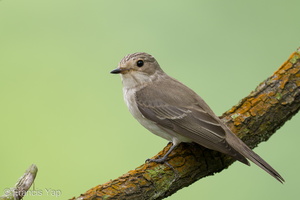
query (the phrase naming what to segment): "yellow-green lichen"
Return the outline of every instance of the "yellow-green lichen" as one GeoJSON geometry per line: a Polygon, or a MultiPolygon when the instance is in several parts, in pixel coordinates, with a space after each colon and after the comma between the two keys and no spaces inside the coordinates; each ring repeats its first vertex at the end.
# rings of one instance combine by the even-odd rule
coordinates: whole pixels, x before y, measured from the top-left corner
{"type": "Polygon", "coordinates": [[[237,118],[240,114],[238,113],[231,115],[232,120],[233,119],[237,118]]]}
{"type": "Polygon", "coordinates": [[[295,64],[300,57],[298,56],[300,55],[294,55],[290,60],[291,63],[295,64]]]}
{"type": "Polygon", "coordinates": [[[276,93],[275,97],[276,97],[277,100],[280,100],[282,98],[282,94],[280,93],[276,93]]]}

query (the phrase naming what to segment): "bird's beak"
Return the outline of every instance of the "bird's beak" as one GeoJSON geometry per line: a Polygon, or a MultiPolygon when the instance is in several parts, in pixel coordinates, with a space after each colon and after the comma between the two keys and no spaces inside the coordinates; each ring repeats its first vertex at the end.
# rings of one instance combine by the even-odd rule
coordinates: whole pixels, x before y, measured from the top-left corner
{"type": "Polygon", "coordinates": [[[115,74],[118,74],[122,72],[123,70],[119,68],[117,68],[113,70],[109,73],[115,74]]]}

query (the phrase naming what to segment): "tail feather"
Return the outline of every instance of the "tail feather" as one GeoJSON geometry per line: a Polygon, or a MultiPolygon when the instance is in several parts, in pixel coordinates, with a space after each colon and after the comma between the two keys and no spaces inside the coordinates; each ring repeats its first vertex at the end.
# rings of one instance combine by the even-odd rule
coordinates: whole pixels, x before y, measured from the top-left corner
{"type": "Polygon", "coordinates": [[[244,149],[244,150],[242,154],[243,155],[258,166],[264,170],[280,182],[282,183],[285,182],[285,181],[281,175],[265,161],[257,154],[253,151],[247,146],[245,144],[244,149]]]}
{"type": "Polygon", "coordinates": [[[268,173],[281,183],[285,182],[285,181],[281,175],[264,160],[257,154],[253,151],[243,142],[235,135],[233,133],[229,133],[228,135],[227,133],[227,142],[238,152],[243,156],[251,161],[268,173]]]}

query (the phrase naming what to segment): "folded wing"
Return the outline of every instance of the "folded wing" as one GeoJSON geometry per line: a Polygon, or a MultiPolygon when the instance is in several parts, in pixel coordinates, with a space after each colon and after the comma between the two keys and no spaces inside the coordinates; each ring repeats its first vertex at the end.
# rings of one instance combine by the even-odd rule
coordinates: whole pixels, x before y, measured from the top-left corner
{"type": "MultiPolygon", "coordinates": [[[[229,145],[226,140],[226,132],[220,123],[218,118],[204,110],[199,103],[199,99],[194,99],[194,95],[189,95],[185,89],[185,96],[181,96],[179,91],[182,87],[177,87],[167,88],[174,91],[166,93],[165,94],[163,88],[158,88],[150,84],[136,93],[136,100],[138,108],[145,118],[155,122],[159,126],[169,129],[207,148],[219,151],[230,155],[240,161],[246,164],[250,164],[247,159],[229,145]],[[165,96],[169,94],[173,96],[165,96]]],[[[189,88],[188,91],[192,92],[189,88]]]]}

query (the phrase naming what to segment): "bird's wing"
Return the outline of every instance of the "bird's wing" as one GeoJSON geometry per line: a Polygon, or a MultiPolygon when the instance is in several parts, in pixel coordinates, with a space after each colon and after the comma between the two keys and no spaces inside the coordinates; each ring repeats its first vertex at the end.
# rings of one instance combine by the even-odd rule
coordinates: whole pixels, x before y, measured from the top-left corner
{"type": "Polygon", "coordinates": [[[226,131],[218,118],[211,110],[205,102],[195,93],[190,89],[179,82],[172,79],[170,79],[172,84],[166,87],[162,84],[151,84],[136,92],[136,100],[138,108],[145,118],[155,122],[158,125],[171,130],[205,147],[228,154],[245,163],[248,164],[247,160],[229,145],[226,140],[226,131]]]}

